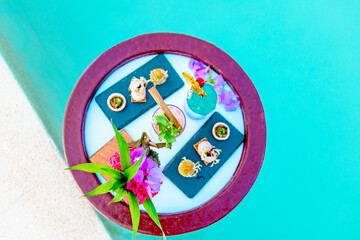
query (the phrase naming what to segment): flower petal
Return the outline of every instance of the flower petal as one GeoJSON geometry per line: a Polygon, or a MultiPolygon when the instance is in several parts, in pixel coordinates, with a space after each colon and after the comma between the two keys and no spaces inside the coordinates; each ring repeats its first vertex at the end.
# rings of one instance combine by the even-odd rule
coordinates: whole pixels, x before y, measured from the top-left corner
{"type": "Polygon", "coordinates": [[[194,68],[195,61],[192,59],[190,59],[189,64],[189,68],[192,69],[194,68]]]}
{"type": "Polygon", "coordinates": [[[231,102],[227,103],[225,103],[225,110],[228,111],[235,111],[238,106],[239,106],[240,102],[239,100],[234,101],[233,99],[231,102]]]}
{"type": "Polygon", "coordinates": [[[200,72],[196,72],[195,71],[194,76],[197,80],[197,78],[202,78],[203,80],[207,80],[207,79],[206,75],[200,72]]]}
{"type": "Polygon", "coordinates": [[[219,75],[214,78],[215,83],[214,85],[215,89],[217,87],[223,87],[223,86],[225,82],[224,77],[223,79],[222,75],[219,75]]]}
{"type": "Polygon", "coordinates": [[[200,61],[199,61],[194,64],[194,68],[195,70],[199,70],[205,68],[203,65],[204,65],[204,63],[200,61]]]}
{"type": "Polygon", "coordinates": [[[144,171],[140,169],[138,171],[133,178],[133,180],[140,184],[143,182],[144,178],[144,171]]]}

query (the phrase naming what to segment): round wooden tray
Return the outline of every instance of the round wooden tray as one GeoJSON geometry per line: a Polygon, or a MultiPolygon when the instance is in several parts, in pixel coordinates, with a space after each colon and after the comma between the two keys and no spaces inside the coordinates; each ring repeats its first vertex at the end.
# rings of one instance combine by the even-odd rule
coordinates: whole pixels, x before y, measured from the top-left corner
{"type": "MultiPolygon", "coordinates": [[[[207,42],[187,35],[170,33],[152,33],[138,36],[118,44],[99,56],[85,71],[79,79],[69,99],[65,113],[63,131],[63,143],[66,160],[69,166],[88,162],[87,156],[84,145],[84,121],[88,106],[96,91],[108,74],[117,68],[137,58],[152,54],[165,53],[172,53],[186,56],[200,60],[209,65],[226,79],[229,84],[238,95],[240,99],[245,122],[245,139],[242,157],[233,177],[227,185],[221,190],[219,194],[203,205],[193,210],[174,214],[158,214],[166,235],[176,235],[198,230],[216,222],[222,218],[238,205],[248,192],[257,178],[264,158],[266,143],[266,126],[264,112],[259,96],[254,86],[249,78],[239,65],[227,54],[215,46],[207,42]]],[[[125,228],[132,230],[131,216],[128,206],[121,203],[108,205],[113,196],[109,193],[87,198],[97,210],[109,220],[125,228]]],[[[71,171],[83,194],[89,192],[99,185],[99,181],[95,174],[78,171],[71,171]]],[[[161,231],[151,219],[146,212],[141,212],[139,232],[151,235],[161,235],[161,231]]]]}

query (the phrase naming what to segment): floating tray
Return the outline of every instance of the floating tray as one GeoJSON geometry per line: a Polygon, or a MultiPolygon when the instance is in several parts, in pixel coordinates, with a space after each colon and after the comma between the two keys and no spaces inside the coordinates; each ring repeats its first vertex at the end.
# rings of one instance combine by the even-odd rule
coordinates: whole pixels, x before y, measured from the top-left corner
{"type": "MultiPolygon", "coordinates": [[[[161,68],[168,71],[168,77],[166,82],[156,87],[159,92],[164,99],[182,87],[184,83],[167,59],[161,54],[160,54],[137,69],[119,81],[97,96],[95,100],[109,120],[111,119],[117,128],[121,129],[139,116],[146,112],[147,110],[156,105],[156,103],[150,94],[147,93],[147,102],[131,102],[131,97],[128,88],[133,77],[139,78],[142,76],[149,80],[150,71],[157,68],[161,68]],[[109,109],[107,105],[107,98],[113,93],[120,93],[125,96],[127,103],[126,107],[121,112],[115,112],[109,109]]],[[[153,83],[148,83],[147,90],[151,87],[153,83]]]]}
{"type": "MultiPolygon", "coordinates": [[[[167,236],[183,234],[205,228],[221,219],[233,210],[242,200],[250,190],[260,171],[264,158],[266,142],[266,127],[264,111],[258,94],[250,79],[238,64],[227,54],[212,44],[188,35],[169,33],[154,33],[138,36],[123,42],[113,47],[98,57],[86,70],[79,79],[69,99],[64,118],[63,133],[64,153],[69,167],[89,161],[86,151],[84,125],[86,121],[88,107],[94,96],[106,77],[113,71],[130,61],[149,55],[166,53],[184,55],[204,62],[216,72],[221,73],[239,97],[246,126],[247,137],[242,156],[239,160],[241,164],[237,168],[227,185],[214,197],[205,203],[193,209],[169,214],[159,214],[159,219],[167,236]]],[[[107,205],[114,198],[110,193],[87,198],[97,211],[115,224],[132,231],[131,217],[128,205],[121,203],[107,205]]],[[[87,193],[99,186],[99,180],[97,175],[79,171],[71,171],[82,192],[87,193]]],[[[162,232],[145,211],[141,211],[140,223],[138,233],[161,236],[162,232]]]]}
{"type": "Polygon", "coordinates": [[[185,145],[168,164],[163,171],[166,176],[186,195],[190,198],[193,198],[215,174],[229,158],[238,147],[244,140],[244,135],[240,132],[218,112],[215,112],[185,145]],[[211,164],[206,165],[200,158],[193,145],[197,143],[204,138],[206,138],[210,143],[218,149],[222,150],[219,156],[220,162],[212,167],[210,167],[211,164]],[[199,160],[202,166],[201,171],[198,172],[197,177],[191,177],[187,178],[180,175],[178,171],[178,166],[184,156],[195,163],[199,160]],[[228,125],[230,129],[230,137],[226,140],[218,140],[213,137],[212,132],[212,127],[218,122],[222,122],[228,125]]]}

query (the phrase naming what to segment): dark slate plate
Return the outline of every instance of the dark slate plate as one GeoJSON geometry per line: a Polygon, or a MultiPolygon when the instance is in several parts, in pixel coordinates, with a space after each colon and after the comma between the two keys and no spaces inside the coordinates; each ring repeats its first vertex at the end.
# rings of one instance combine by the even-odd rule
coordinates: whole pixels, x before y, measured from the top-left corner
{"type": "Polygon", "coordinates": [[[181,190],[190,198],[193,198],[215,174],[229,158],[244,140],[244,135],[241,133],[219,113],[215,112],[209,119],[195,134],[177,154],[166,166],[163,172],[167,178],[168,178],[181,190]],[[217,148],[223,150],[219,156],[220,162],[212,167],[210,165],[205,165],[203,161],[201,161],[200,157],[193,146],[203,138],[207,138],[210,143],[217,148]],[[181,161],[183,156],[195,163],[199,160],[202,166],[201,171],[198,172],[197,177],[186,178],[180,175],[178,171],[178,166],[181,161]],[[226,140],[218,140],[213,137],[212,132],[212,126],[218,122],[222,122],[228,125],[230,129],[230,137],[226,140]]]}
{"type": "MultiPolygon", "coordinates": [[[[133,77],[138,77],[142,76],[149,80],[150,71],[156,68],[161,68],[168,71],[168,80],[163,84],[157,86],[157,89],[164,99],[182,87],[184,83],[164,55],[160,54],[131,73],[119,81],[97,96],[95,100],[110,121],[111,118],[117,128],[121,129],[142,114],[152,107],[156,105],[156,103],[150,94],[147,91],[147,101],[143,103],[135,103],[131,102],[131,97],[128,88],[133,77]],[[108,96],[115,92],[123,94],[125,96],[127,103],[126,107],[121,112],[115,112],[110,110],[107,105],[107,100],[108,96]]],[[[152,83],[148,83],[147,89],[152,88],[152,83]]]]}

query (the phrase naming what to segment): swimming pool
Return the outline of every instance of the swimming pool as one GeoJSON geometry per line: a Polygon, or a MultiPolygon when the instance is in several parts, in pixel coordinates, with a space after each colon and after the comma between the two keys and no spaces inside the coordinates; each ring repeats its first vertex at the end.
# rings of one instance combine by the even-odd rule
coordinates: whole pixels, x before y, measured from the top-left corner
{"type": "MultiPolygon", "coordinates": [[[[247,2],[231,1],[224,3],[217,1],[199,3],[201,9],[190,1],[177,5],[159,2],[161,17],[154,17],[153,11],[143,11],[155,7],[149,2],[142,2],[141,7],[131,4],[122,4],[117,1],[110,1],[100,6],[88,2],[10,1],[0,2],[0,27],[1,51],[57,146],[61,150],[61,125],[66,102],[77,79],[87,66],[101,53],[117,43],[142,33],[164,31],[187,33],[213,43],[231,55],[245,70],[256,86],[264,105],[267,120],[268,134],[267,152],[262,171],[256,183],[242,203],[229,215],[214,225],[199,231],[170,239],[212,239],[237,237],[247,239],[278,239],[359,238],[360,194],[359,164],[360,151],[358,147],[359,123],[359,54],[360,30],[354,26],[359,20],[359,1],[349,1],[336,3],[325,1],[274,2],[256,1],[247,2]],[[44,102],[51,98],[53,104],[50,109],[44,102]],[[195,13],[191,17],[187,14],[192,8],[195,13]]],[[[128,232],[109,224],[109,230],[113,236],[129,236],[128,232]]],[[[139,239],[154,239],[140,235],[139,239]]]]}

